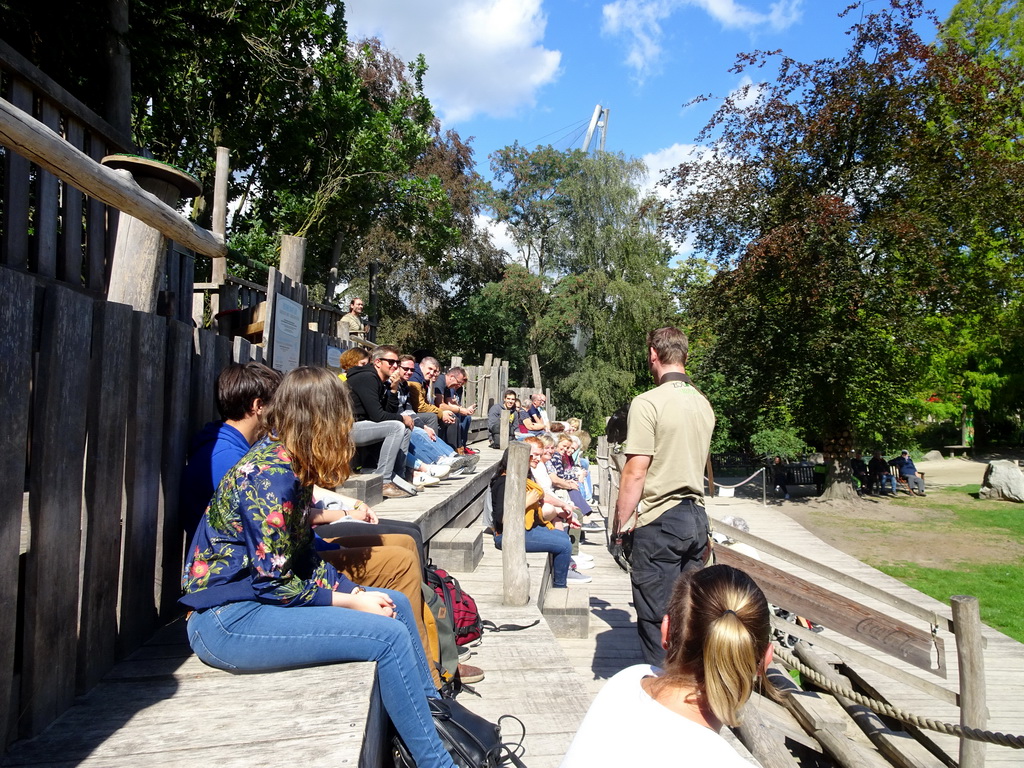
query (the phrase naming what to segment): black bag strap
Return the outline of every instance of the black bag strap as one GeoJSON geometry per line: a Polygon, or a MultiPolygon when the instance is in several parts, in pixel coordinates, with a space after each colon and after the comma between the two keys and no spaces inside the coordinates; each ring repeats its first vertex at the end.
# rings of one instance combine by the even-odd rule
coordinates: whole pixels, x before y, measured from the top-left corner
{"type": "Polygon", "coordinates": [[[481,625],[482,629],[493,632],[512,631],[518,631],[528,629],[538,625],[540,622],[540,618],[528,625],[508,624],[497,625],[489,620],[482,620],[481,625]]]}

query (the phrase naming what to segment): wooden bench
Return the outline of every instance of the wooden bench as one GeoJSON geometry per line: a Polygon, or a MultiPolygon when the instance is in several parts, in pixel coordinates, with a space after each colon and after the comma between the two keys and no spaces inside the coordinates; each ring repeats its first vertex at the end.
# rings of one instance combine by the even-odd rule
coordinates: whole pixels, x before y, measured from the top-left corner
{"type": "Polygon", "coordinates": [[[284,765],[315,764],[328,760],[333,764],[375,768],[383,764],[387,721],[375,683],[376,665],[369,661],[257,674],[232,674],[203,665],[187,645],[183,618],[160,630],[149,642],[118,665],[110,674],[37,738],[16,743],[4,757],[3,766],[67,765],[135,768],[139,765],[211,765],[250,768],[258,755],[260,763],[284,765]]]}
{"type": "Polygon", "coordinates": [[[973,446],[963,445],[945,445],[942,447],[950,452],[950,458],[956,458],[958,450],[963,456],[967,457],[971,456],[973,452],[973,446]]]}

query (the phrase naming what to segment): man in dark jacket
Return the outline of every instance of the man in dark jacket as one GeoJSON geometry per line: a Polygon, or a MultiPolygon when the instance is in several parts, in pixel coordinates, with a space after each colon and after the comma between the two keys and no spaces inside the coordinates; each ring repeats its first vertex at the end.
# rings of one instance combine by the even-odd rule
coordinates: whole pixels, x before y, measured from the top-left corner
{"type": "Polygon", "coordinates": [[[390,498],[401,498],[417,494],[416,488],[405,480],[404,475],[413,422],[412,417],[397,413],[397,403],[389,402],[394,396],[388,382],[397,371],[399,352],[394,346],[384,345],[373,349],[368,364],[349,369],[346,380],[352,399],[353,413],[355,420],[351,434],[354,444],[359,447],[381,443],[377,466],[371,471],[383,477],[383,496],[390,498]]]}

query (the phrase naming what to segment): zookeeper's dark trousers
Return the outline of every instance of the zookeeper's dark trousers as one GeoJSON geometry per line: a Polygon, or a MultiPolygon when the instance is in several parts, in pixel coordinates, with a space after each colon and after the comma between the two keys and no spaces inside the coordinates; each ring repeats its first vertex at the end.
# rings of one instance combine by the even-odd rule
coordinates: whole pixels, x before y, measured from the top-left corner
{"type": "Polygon", "coordinates": [[[652,522],[635,529],[630,560],[632,589],[637,617],[637,626],[645,662],[659,667],[663,665],[665,652],[662,647],[661,626],[676,579],[683,572],[701,568],[707,559],[710,530],[705,508],[691,501],[684,501],[668,510],[652,522]]]}

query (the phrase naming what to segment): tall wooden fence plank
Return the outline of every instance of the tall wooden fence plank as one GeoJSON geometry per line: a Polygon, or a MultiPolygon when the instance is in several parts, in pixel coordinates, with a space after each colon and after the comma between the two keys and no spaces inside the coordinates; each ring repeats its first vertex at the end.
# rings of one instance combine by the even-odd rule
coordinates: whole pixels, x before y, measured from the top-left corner
{"type": "MultiPolygon", "coordinates": [[[[59,201],[59,183],[57,177],[46,171],[37,170],[37,192],[35,200],[35,218],[34,271],[44,277],[56,277],[56,262],[59,201]]],[[[60,118],[56,107],[48,100],[42,99],[40,121],[54,132],[60,132],[60,118]]]]}
{"type": "Polygon", "coordinates": [[[79,693],[87,692],[114,665],[116,658],[118,591],[114,586],[119,582],[122,527],[126,422],[130,380],[136,373],[129,369],[128,351],[131,342],[132,324],[132,308],[127,305],[97,301],[94,309],[92,355],[89,379],[91,403],[87,419],[87,448],[85,474],[85,532],[82,565],[82,592],[78,650],[77,689],[79,693]]]}
{"type": "MultiPolygon", "coordinates": [[[[21,269],[26,268],[28,263],[29,204],[30,198],[30,165],[29,160],[9,150],[4,153],[3,225],[0,240],[0,257],[4,264],[21,269]]],[[[8,100],[16,107],[31,114],[33,98],[30,88],[16,78],[11,84],[8,100]]]]}
{"type": "Polygon", "coordinates": [[[122,560],[119,653],[125,654],[142,644],[155,625],[157,614],[154,596],[154,585],[156,578],[157,527],[160,514],[160,486],[161,452],[164,421],[163,403],[166,335],[164,318],[135,311],[129,365],[133,375],[128,410],[125,474],[126,503],[122,560]]]}
{"type": "MultiPolygon", "coordinates": [[[[110,235],[111,244],[116,234],[116,210],[108,208],[102,201],[89,197],[86,206],[86,283],[88,288],[95,291],[103,291],[106,284],[106,270],[108,259],[107,221],[108,215],[113,219],[110,235]]],[[[105,148],[99,138],[94,135],[90,137],[89,156],[98,163],[105,155],[105,148]]]]}
{"type": "MultiPolygon", "coordinates": [[[[81,285],[83,258],[83,220],[84,196],[81,191],[65,183],[62,187],[61,246],[59,250],[57,268],[58,278],[73,285],[81,285]]],[[[82,125],[76,120],[69,118],[67,129],[67,141],[78,149],[84,149],[84,135],[82,125]]]]}
{"type": "Polygon", "coordinates": [[[167,323],[167,365],[165,373],[165,399],[163,457],[161,479],[163,499],[161,528],[162,536],[158,553],[158,604],[162,619],[170,619],[179,611],[177,600],[180,595],[180,580],[184,548],[182,527],[179,516],[179,490],[189,437],[189,408],[192,338],[192,329],[190,325],[172,320],[167,323]]]}
{"type": "Polygon", "coordinates": [[[4,427],[0,432],[0,569],[7,576],[0,580],[0,707],[0,750],[17,737],[7,729],[11,721],[11,708],[18,698],[13,687],[15,646],[17,630],[16,615],[21,532],[32,362],[32,330],[34,325],[35,297],[34,280],[9,269],[0,268],[0,358],[0,410],[4,415],[4,427]]]}
{"type": "Polygon", "coordinates": [[[33,387],[33,418],[30,475],[30,496],[31,544],[26,557],[24,597],[25,617],[22,693],[24,705],[23,729],[30,733],[38,732],[73,701],[76,674],[79,586],[78,568],[81,543],[81,510],[88,387],[82,385],[83,375],[89,370],[92,300],[69,289],[51,285],[45,293],[39,355],[33,387]]]}
{"type": "Polygon", "coordinates": [[[218,372],[215,367],[216,361],[214,350],[217,334],[209,330],[194,330],[193,335],[193,360],[191,370],[191,388],[189,426],[189,435],[195,434],[209,421],[213,420],[215,412],[214,383],[218,372]]]}

